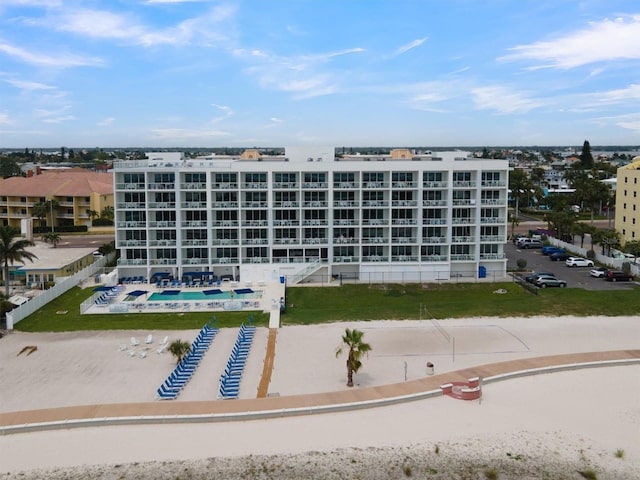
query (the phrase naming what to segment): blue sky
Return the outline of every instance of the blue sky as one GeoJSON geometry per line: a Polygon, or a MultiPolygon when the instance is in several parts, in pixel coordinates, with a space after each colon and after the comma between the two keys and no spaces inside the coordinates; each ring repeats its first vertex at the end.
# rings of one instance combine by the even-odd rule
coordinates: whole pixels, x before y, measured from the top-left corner
{"type": "Polygon", "coordinates": [[[288,145],[387,146],[579,145],[586,139],[593,145],[640,145],[640,5],[639,1],[499,0],[198,0],[0,0],[0,148],[179,146],[284,146],[288,145]]]}

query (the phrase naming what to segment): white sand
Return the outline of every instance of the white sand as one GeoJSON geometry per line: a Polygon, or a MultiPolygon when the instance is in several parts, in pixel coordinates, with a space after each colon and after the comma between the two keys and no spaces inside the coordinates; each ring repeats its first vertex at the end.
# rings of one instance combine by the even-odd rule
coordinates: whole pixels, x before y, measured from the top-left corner
{"type": "MultiPolygon", "coordinates": [[[[247,422],[182,425],[108,427],[41,432],[0,437],[0,472],[11,478],[22,470],[59,468],[63,470],[32,473],[24,478],[216,478],[406,478],[407,472],[418,478],[482,478],[483,469],[494,468],[502,478],[544,478],[540,472],[548,471],[552,478],[581,478],[575,470],[594,469],[598,479],[639,479],[640,465],[640,366],[550,374],[486,385],[482,402],[461,402],[446,397],[360,411],[247,422]],[[108,467],[104,465],[159,461],[174,462],[108,467]],[[618,448],[625,451],[622,459],[613,455],[618,448]]],[[[427,321],[343,323],[309,327],[282,327],[278,334],[277,351],[270,392],[285,395],[345,389],[344,358],[335,359],[334,351],[346,326],[360,328],[374,348],[355,381],[362,387],[403,381],[406,369],[408,381],[423,376],[426,360],[435,363],[437,373],[498,361],[553,354],[638,348],[640,322],[634,317],[592,318],[565,317],[516,319],[489,318],[440,321],[440,328],[427,321]]],[[[174,366],[170,355],[156,355],[157,341],[165,335],[190,341],[197,332],[151,332],[155,340],[147,359],[131,358],[118,348],[135,335],[142,344],[148,332],[129,331],[58,334],[13,333],[0,341],[0,412],[70,405],[153,400],[157,387],[174,366]],[[25,345],[37,345],[39,350],[28,356],[15,356],[25,345]]],[[[218,379],[238,330],[222,330],[178,401],[215,399],[218,379]]],[[[242,382],[241,397],[255,397],[266,343],[267,329],[259,329],[242,382]]]]}

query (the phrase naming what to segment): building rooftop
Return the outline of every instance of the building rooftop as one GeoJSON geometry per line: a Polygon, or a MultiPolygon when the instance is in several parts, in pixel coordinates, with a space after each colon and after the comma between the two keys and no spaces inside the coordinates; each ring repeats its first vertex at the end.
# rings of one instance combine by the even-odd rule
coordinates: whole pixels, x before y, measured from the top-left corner
{"type": "Polygon", "coordinates": [[[0,181],[0,191],[3,196],[20,196],[43,197],[49,198],[66,196],[70,197],[87,196],[96,193],[107,195],[113,193],[113,177],[111,173],[97,172],[82,169],[72,170],[46,171],[30,177],[11,177],[0,181]]]}
{"type": "Polygon", "coordinates": [[[27,260],[23,263],[19,262],[14,263],[13,266],[23,270],[58,270],[70,264],[79,259],[91,254],[96,248],[69,248],[59,247],[53,248],[52,245],[42,242],[36,242],[36,246],[26,249],[38,257],[31,262],[27,260]]]}

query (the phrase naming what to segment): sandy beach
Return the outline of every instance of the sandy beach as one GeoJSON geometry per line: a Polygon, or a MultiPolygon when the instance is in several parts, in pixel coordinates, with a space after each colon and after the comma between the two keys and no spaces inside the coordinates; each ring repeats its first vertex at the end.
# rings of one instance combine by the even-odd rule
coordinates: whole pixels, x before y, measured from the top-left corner
{"type": "MultiPolygon", "coordinates": [[[[640,367],[626,366],[548,374],[485,385],[481,401],[465,402],[444,397],[358,411],[276,419],[205,424],[151,425],[85,428],[0,436],[1,478],[129,478],[481,478],[493,469],[503,478],[581,478],[579,471],[594,470],[598,478],[633,479],[640,470],[640,407],[638,403],[640,367]]],[[[344,358],[334,358],[344,327],[361,329],[373,349],[355,380],[357,389],[424,377],[426,362],[433,362],[437,373],[507,360],[565,353],[637,349],[640,329],[637,317],[479,318],[463,320],[337,323],[314,326],[284,326],[279,330],[270,395],[287,395],[346,390],[344,358]]],[[[0,413],[63,406],[154,401],[155,391],[175,365],[170,355],[156,353],[161,338],[192,340],[198,331],[111,331],[35,334],[15,332],[0,340],[0,378],[5,386],[0,401],[0,413]],[[29,345],[39,347],[31,355],[17,353],[29,345]],[[129,344],[132,335],[141,343],[135,349],[129,344]],[[150,333],[154,343],[143,343],[150,333]]],[[[217,383],[238,330],[222,329],[192,379],[176,401],[217,400],[217,383]]],[[[240,398],[255,398],[262,371],[268,329],[258,329],[242,382],[240,398]]]]}

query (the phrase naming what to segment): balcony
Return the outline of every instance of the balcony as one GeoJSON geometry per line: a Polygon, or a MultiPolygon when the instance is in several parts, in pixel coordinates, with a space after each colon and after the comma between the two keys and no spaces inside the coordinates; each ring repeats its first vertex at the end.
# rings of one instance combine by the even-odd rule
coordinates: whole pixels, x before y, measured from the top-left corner
{"type": "Polygon", "coordinates": [[[455,197],[452,201],[453,206],[472,206],[476,204],[476,200],[474,199],[455,199],[455,197]]]}
{"type": "Polygon", "coordinates": [[[302,206],[306,208],[325,208],[328,206],[328,202],[324,201],[304,201],[306,202],[302,202],[302,206]]]}
{"type": "Polygon", "coordinates": [[[144,209],[147,205],[143,202],[123,202],[117,204],[117,208],[120,209],[144,209]]]}
{"type": "Polygon", "coordinates": [[[362,202],[362,206],[365,207],[384,207],[389,206],[389,202],[384,200],[363,200],[362,202]]]}
{"type": "Polygon", "coordinates": [[[277,238],[273,240],[273,244],[276,245],[293,245],[298,244],[300,243],[298,239],[294,238],[277,238]]]}
{"type": "Polygon", "coordinates": [[[117,225],[120,228],[145,228],[147,224],[143,221],[124,221],[122,222],[118,222],[117,225]]]}
{"type": "Polygon", "coordinates": [[[268,226],[268,220],[245,220],[241,223],[243,227],[253,227],[264,226],[268,226]]]}
{"type": "Polygon", "coordinates": [[[363,182],[362,187],[363,185],[363,189],[377,189],[388,188],[389,184],[386,182],[373,182],[369,181],[371,182],[363,182]]]}
{"type": "Polygon", "coordinates": [[[397,244],[401,244],[416,243],[416,238],[414,237],[393,237],[392,239],[392,243],[397,244]]]}
{"type": "Polygon", "coordinates": [[[409,181],[393,181],[392,184],[392,188],[397,189],[410,189],[417,188],[417,182],[409,181]]]}
{"type": "Polygon", "coordinates": [[[252,264],[263,263],[270,263],[270,259],[267,257],[244,257],[242,261],[243,264],[252,263],[252,264]]]}
{"type": "Polygon", "coordinates": [[[302,225],[307,226],[324,226],[328,225],[328,221],[325,219],[309,219],[307,220],[303,220],[302,225]]]}
{"type": "Polygon", "coordinates": [[[468,187],[476,187],[476,182],[474,181],[453,181],[451,185],[455,188],[468,187]]]}
{"type": "Polygon", "coordinates": [[[302,188],[307,189],[326,189],[329,185],[325,182],[303,182],[302,187],[302,188]]]}
{"type": "Polygon", "coordinates": [[[417,256],[409,255],[397,255],[393,256],[392,254],[391,261],[394,262],[415,262],[419,261],[417,256]]]}
{"type": "Polygon", "coordinates": [[[415,200],[393,200],[391,204],[394,207],[417,207],[419,203],[415,200]]]}
{"type": "Polygon", "coordinates": [[[283,220],[279,219],[281,220],[274,220],[273,223],[274,226],[299,226],[300,223],[299,220],[283,220]]]}
{"type": "Polygon", "coordinates": [[[447,261],[448,258],[447,255],[422,255],[421,257],[421,261],[426,262],[438,262],[447,261]]]}
{"type": "Polygon", "coordinates": [[[156,247],[163,247],[172,246],[170,247],[176,246],[177,243],[175,239],[162,239],[158,240],[149,240],[149,246],[156,247]]]}
{"type": "Polygon", "coordinates": [[[176,202],[148,202],[149,208],[158,209],[175,209],[176,204],[174,203],[176,202]]]}
{"type": "Polygon", "coordinates": [[[423,238],[423,243],[430,244],[440,244],[445,242],[447,238],[443,237],[427,237],[423,238]]]}
{"type": "Polygon", "coordinates": [[[433,189],[436,188],[442,189],[448,187],[448,182],[444,181],[426,181],[424,182],[423,183],[423,188],[433,189]]]}
{"type": "Polygon", "coordinates": [[[274,182],[273,185],[273,189],[297,189],[300,185],[296,182],[274,182]]]}
{"type": "Polygon", "coordinates": [[[457,218],[453,218],[452,220],[452,224],[456,225],[471,224],[475,223],[474,219],[470,217],[459,217],[457,218]]]}
{"type": "Polygon", "coordinates": [[[505,223],[506,219],[503,217],[481,217],[480,222],[480,223],[485,224],[492,224],[505,223]]]}
{"type": "Polygon", "coordinates": [[[212,245],[237,245],[238,243],[238,239],[236,238],[226,238],[222,239],[212,239],[211,242],[212,245]]]}
{"type": "Polygon", "coordinates": [[[356,238],[351,237],[347,238],[347,237],[340,236],[336,238],[332,241],[336,244],[353,244],[358,243],[358,239],[356,238]]]}
{"type": "Polygon", "coordinates": [[[358,223],[358,221],[354,219],[334,219],[333,221],[333,225],[357,225],[358,223]]]}
{"type": "MultiPolygon", "coordinates": [[[[193,220],[189,221],[182,221],[181,223],[181,227],[206,227],[207,225],[207,221],[205,220],[193,220]]],[[[175,222],[157,222],[159,227],[161,223],[167,223],[171,224],[172,223],[175,228],[175,222]]],[[[165,226],[172,226],[170,225],[162,225],[165,226]]]]}
{"type": "Polygon", "coordinates": [[[471,243],[474,241],[474,237],[470,236],[455,236],[451,238],[452,243],[471,243]]]}
{"type": "Polygon", "coordinates": [[[323,244],[327,244],[327,238],[323,238],[321,237],[319,238],[306,238],[302,240],[302,244],[308,245],[323,244]]]}
{"type": "Polygon", "coordinates": [[[242,207],[245,208],[268,208],[268,202],[264,201],[244,201],[246,202],[242,202],[242,207]]]}
{"type": "Polygon", "coordinates": [[[242,189],[256,190],[260,189],[263,190],[267,190],[269,185],[265,182],[250,182],[248,183],[242,183],[242,189]]]}
{"type": "Polygon", "coordinates": [[[384,244],[388,243],[389,239],[385,237],[365,237],[362,239],[362,243],[371,244],[384,244]]]}
{"type": "Polygon", "coordinates": [[[158,259],[150,259],[149,263],[152,265],[177,265],[177,259],[173,258],[160,258],[158,259]]]}
{"type": "Polygon", "coordinates": [[[423,225],[445,225],[447,221],[446,219],[442,218],[424,218],[423,221],[423,225]]]}
{"type": "Polygon", "coordinates": [[[209,242],[205,239],[185,239],[180,243],[184,246],[206,246],[209,242]]]}
{"type": "Polygon", "coordinates": [[[222,257],[218,258],[213,258],[211,263],[216,264],[237,264],[238,262],[238,258],[236,257],[222,257]]]}
{"type": "Polygon", "coordinates": [[[387,262],[388,260],[388,256],[376,255],[371,255],[367,256],[363,256],[362,259],[363,262],[387,262]]]}
{"type": "Polygon", "coordinates": [[[333,202],[333,206],[336,207],[342,208],[353,207],[357,207],[361,204],[357,201],[351,201],[339,200],[333,202]]]}
{"type": "Polygon", "coordinates": [[[143,183],[117,183],[116,186],[116,190],[134,190],[141,191],[145,190],[145,184],[143,183]]]}
{"type": "Polygon", "coordinates": [[[242,240],[242,244],[245,245],[264,245],[268,244],[268,239],[264,238],[246,238],[242,240]]]}
{"type": "Polygon", "coordinates": [[[359,188],[359,183],[357,182],[334,182],[333,184],[333,188],[336,189],[354,189],[359,188]]]}
{"type": "Polygon", "coordinates": [[[237,183],[228,183],[224,182],[226,183],[215,183],[212,185],[212,189],[217,190],[228,190],[235,189],[239,188],[237,183]]]}
{"type": "Polygon", "coordinates": [[[362,222],[363,225],[388,225],[389,223],[389,219],[363,219],[362,222]]]}
{"type": "Polygon", "coordinates": [[[448,203],[447,200],[423,200],[423,206],[428,207],[440,207],[447,206],[448,203]]]}
{"type": "Polygon", "coordinates": [[[238,221],[234,220],[222,220],[220,221],[216,221],[212,222],[213,226],[220,227],[238,227],[239,223],[238,221]]]}
{"type": "Polygon", "coordinates": [[[120,240],[117,245],[119,247],[145,247],[147,244],[145,240],[137,240],[130,239],[126,240],[120,240]]]}
{"type": "Polygon", "coordinates": [[[151,183],[147,186],[149,190],[171,190],[175,189],[175,183],[151,183]]]}
{"type": "Polygon", "coordinates": [[[279,202],[273,202],[273,207],[278,208],[295,208],[299,207],[299,202],[295,201],[283,201],[279,202]]]}
{"type": "Polygon", "coordinates": [[[481,235],[480,237],[480,241],[483,242],[491,242],[489,243],[495,242],[504,243],[506,240],[504,235],[481,235]]]}
{"type": "Polygon", "coordinates": [[[334,256],[333,258],[333,262],[336,263],[354,263],[359,261],[359,257],[355,256],[334,256]]]}
{"type": "Polygon", "coordinates": [[[471,261],[475,260],[475,255],[469,254],[451,254],[451,261],[471,261]]]}
{"type": "Polygon", "coordinates": [[[484,180],[481,182],[481,186],[486,187],[506,187],[507,185],[506,181],[500,180],[484,180]]]}
{"type": "Polygon", "coordinates": [[[506,258],[506,255],[503,253],[481,253],[480,255],[480,259],[483,260],[500,260],[506,258]]]}
{"type": "MultiPolygon", "coordinates": [[[[182,202],[181,205],[180,205],[182,209],[203,209],[207,208],[207,204],[205,200],[205,202],[193,201],[190,202],[182,202]]],[[[216,207],[221,204],[214,204],[216,207]]],[[[237,209],[237,205],[236,203],[236,207],[237,209]]]]}
{"type": "Polygon", "coordinates": [[[500,199],[494,199],[482,198],[481,200],[481,204],[484,205],[504,205],[505,203],[505,201],[500,199]]]}
{"type": "Polygon", "coordinates": [[[392,221],[392,225],[414,225],[418,224],[416,219],[408,218],[393,218],[392,221]]]}
{"type": "Polygon", "coordinates": [[[188,182],[190,183],[181,183],[179,187],[183,190],[206,190],[206,183],[201,183],[193,182],[195,183],[188,182]]]}
{"type": "Polygon", "coordinates": [[[208,258],[189,258],[187,259],[183,259],[183,263],[186,264],[193,265],[208,264],[208,258]]]}
{"type": "MultiPolygon", "coordinates": [[[[237,209],[239,205],[239,203],[235,201],[231,201],[227,202],[214,202],[212,205],[212,209],[237,209]]],[[[206,208],[206,202],[204,206],[205,207],[195,207],[198,208],[206,208]]]]}
{"type": "Polygon", "coordinates": [[[117,264],[120,266],[128,266],[143,265],[147,265],[147,259],[133,259],[119,258],[117,264]]]}

